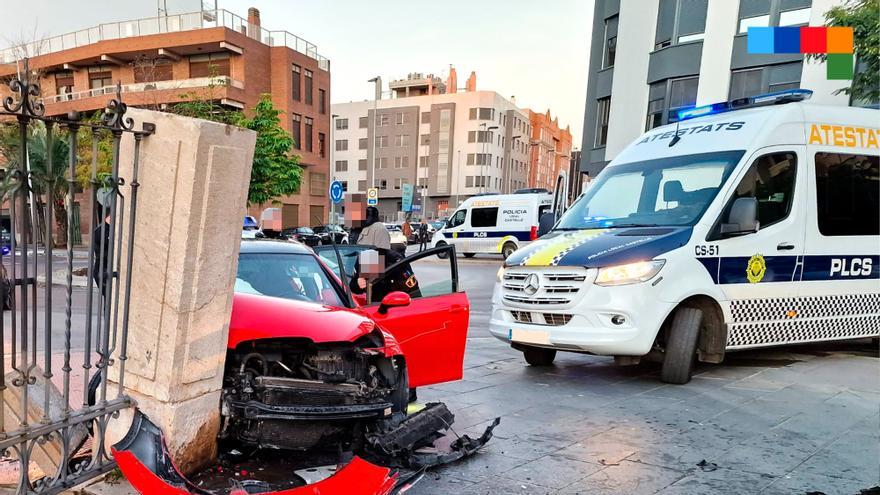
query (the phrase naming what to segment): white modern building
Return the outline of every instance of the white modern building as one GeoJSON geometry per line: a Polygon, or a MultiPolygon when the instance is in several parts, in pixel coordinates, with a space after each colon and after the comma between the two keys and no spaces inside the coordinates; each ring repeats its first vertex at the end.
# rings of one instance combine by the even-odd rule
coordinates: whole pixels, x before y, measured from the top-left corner
{"type": "Polygon", "coordinates": [[[628,144],[645,130],[668,123],[669,111],[793,88],[811,89],[814,93],[810,101],[815,103],[849,105],[849,96],[834,92],[850,82],[826,79],[825,63],[809,61],[801,54],[750,54],[747,50],[747,29],[751,26],[823,26],[827,9],[844,2],[837,0],[595,0],[580,171],[594,176],[628,144]]]}
{"type": "Polygon", "coordinates": [[[508,192],[527,187],[530,127],[528,110],[523,110],[494,91],[477,91],[473,73],[464,90],[455,89],[455,72],[452,68],[446,83],[435,77],[412,74],[406,79],[390,82],[392,98],[330,105],[334,119],[331,149],[331,177],[342,182],[348,193],[365,193],[368,187],[379,188],[379,207],[382,217],[389,221],[399,221],[404,184],[413,184],[415,188],[416,217],[441,218],[452,212],[461,201],[476,194],[494,192],[508,192]]]}

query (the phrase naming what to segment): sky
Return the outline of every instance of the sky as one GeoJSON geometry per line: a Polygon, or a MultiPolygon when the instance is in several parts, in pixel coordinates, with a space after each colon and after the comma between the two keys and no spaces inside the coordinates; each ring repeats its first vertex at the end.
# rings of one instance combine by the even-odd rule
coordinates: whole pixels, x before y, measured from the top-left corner
{"type": "MultiPolygon", "coordinates": [[[[271,30],[286,30],[317,45],[319,53],[331,60],[331,102],[336,103],[372,99],[373,85],[366,80],[380,74],[387,86],[388,80],[404,78],[411,72],[432,73],[445,79],[450,65],[455,65],[461,87],[472,70],[477,72],[477,89],[493,90],[506,97],[516,96],[517,106],[558,116],[561,127],[570,124],[576,148],[581,142],[593,0],[447,0],[440,2],[389,0],[217,0],[220,7],[245,17],[249,6],[260,8],[262,26],[271,30]]],[[[6,9],[0,21],[0,44],[7,45],[17,40],[65,33],[102,23],[156,15],[158,2],[154,0],[28,0],[26,9],[6,9]]],[[[198,10],[199,0],[163,0],[171,13],[198,10]]]]}

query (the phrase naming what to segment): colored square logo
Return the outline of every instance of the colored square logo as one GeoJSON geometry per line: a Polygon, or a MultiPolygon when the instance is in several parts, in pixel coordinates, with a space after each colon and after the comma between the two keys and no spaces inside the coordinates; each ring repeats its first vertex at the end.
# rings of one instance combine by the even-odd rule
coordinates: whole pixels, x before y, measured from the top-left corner
{"type": "Polygon", "coordinates": [[[829,53],[827,55],[826,66],[826,76],[828,80],[849,80],[853,79],[854,71],[854,58],[852,53],[847,54],[829,53]]]}
{"type": "Polygon", "coordinates": [[[800,48],[800,27],[779,27],[774,29],[773,28],[774,42],[774,53],[801,53],[800,48]]]}
{"type": "Polygon", "coordinates": [[[749,27],[747,35],[747,49],[748,53],[759,54],[770,54],[774,53],[774,29],[771,27],[749,27]]]}
{"type": "Polygon", "coordinates": [[[829,27],[827,30],[827,53],[832,54],[853,54],[853,27],[829,27]]]}
{"type": "Polygon", "coordinates": [[[820,54],[827,53],[826,48],[826,36],[827,32],[825,27],[800,27],[800,52],[807,54],[820,54]]]}

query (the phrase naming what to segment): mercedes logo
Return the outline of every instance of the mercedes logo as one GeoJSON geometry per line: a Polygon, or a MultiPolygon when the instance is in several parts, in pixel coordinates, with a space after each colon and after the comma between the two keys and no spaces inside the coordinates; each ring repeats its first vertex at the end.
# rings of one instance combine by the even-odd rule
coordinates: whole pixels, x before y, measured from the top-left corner
{"type": "Polygon", "coordinates": [[[534,295],[538,291],[540,287],[540,283],[538,275],[533,273],[529,275],[526,279],[525,284],[523,289],[526,294],[530,295],[534,295]]]}

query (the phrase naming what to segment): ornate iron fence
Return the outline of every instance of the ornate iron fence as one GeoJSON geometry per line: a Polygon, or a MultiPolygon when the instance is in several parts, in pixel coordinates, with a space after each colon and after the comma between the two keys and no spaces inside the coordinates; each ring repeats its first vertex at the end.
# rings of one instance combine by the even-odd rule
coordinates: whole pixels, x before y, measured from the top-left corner
{"type": "Polygon", "coordinates": [[[3,305],[9,307],[0,320],[0,436],[0,462],[17,463],[17,494],[55,494],[109,471],[116,465],[104,446],[108,422],[133,403],[124,390],[134,232],[137,206],[139,146],[155,130],[151,123],[136,131],[119,94],[107,104],[99,121],[87,121],[72,113],[63,118],[45,117],[38,83],[32,78],[26,59],[20,77],[8,83],[12,94],[3,100],[0,118],[19,132],[6,146],[7,171],[0,185],[0,201],[9,211],[11,238],[5,256],[0,255],[7,277],[3,285],[3,305]],[[81,212],[83,221],[89,221],[91,234],[86,252],[74,252],[74,198],[78,191],[91,197],[92,212],[81,212]],[[66,202],[66,250],[53,252],[55,207],[66,202]],[[126,133],[134,137],[131,177],[120,177],[120,143],[126,133]],[[33,145],[33,127],[40,127],[43,154],[39,168],[28,149],[33,145]],[[110,171],[101,172],[98,142],[103,139],[110,144],[110,171]],[[86,262],[87,287],[74,289],[74,266],[86,262]],[[91,137],[91,163],[81,163],[79,150],[83,133],[91,137]],[[55,167],[57,142],[66,142],[68,153],[63,171],[55,167]],[[57,262],[65,276],[61,288],[54,286],[53,271],[57,262]],[[77,168],[83,174],[88,169],[87,186],[77,184],[77,168]],[[116,386],[109,388],[108,374],[113,365],[116,386]],[[42,236],[34,235],[38,224],[46,228],[42,236]],[[45,274],[44,286],[38,285],[37,274],[45,274]],[[36,223],[40,208],[45,221],[36,223]],[[46,240],[44,247],[38,245],[38,236],[46,240]]]}

